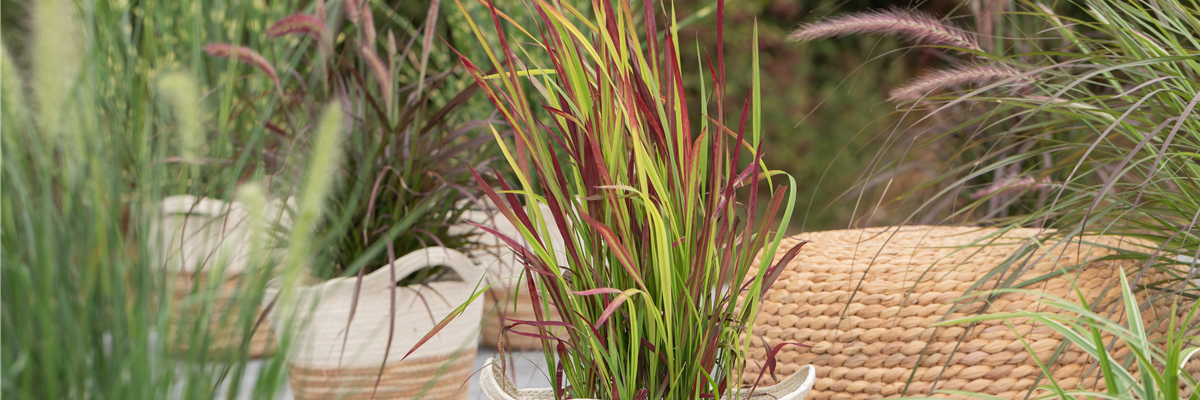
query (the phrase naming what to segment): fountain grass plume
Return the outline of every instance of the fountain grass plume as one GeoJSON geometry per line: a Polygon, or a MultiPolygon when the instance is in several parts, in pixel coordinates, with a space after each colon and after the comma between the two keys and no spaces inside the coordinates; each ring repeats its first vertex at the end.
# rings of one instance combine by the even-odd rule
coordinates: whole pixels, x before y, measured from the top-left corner
{"type": "Polygon", "coordinates": [[[877,34],[898,36],[908,42],[920,45],[945,46],[969,52],[982,52],[975,35],[923,12],[898,9],[852,13],[805,24],[796,29],[788,38],[796,42],[805,42],[819,39],[860,34],[877,34]]]}
{"type": "Polygon", "coordinates": [[[0,102],[0,108],[8,115],[4,118],[11,118],[24,119],[27,112],[25,104],[23,79],[20,71],[17,67],[7,47],[0,44],[0,92],[0,102]]]}
{"type": "Polygon", "coordinates": [[[929,95],[938,90],[972,84],[987,83],[1011,79],[1016,83],[1027,83],[1031,81],[1022,75],[1020,71],[1008,67],[995,65],[969,65],[934,71],[923,75],[901,87],[889,91],[890,101],[903,101],[916,100],[929,95]]]}
{"type": "Polygon", "coordinates": [[[235,198],[244,205],[247,215],[246,235],[250,250],[248,264],[253,267],[252,271],[265,277],[271,277],[274,263],[271,257],[270,249],[274,248],[273,237],[271,233],[273,222],[267,211],[267,196],[266,191],[260,182],[252,182],[241,185],[236,189],[235,198]]]}
{"type": "Polygon", "coordinates": [[[75,13],[69,0],[52,0],[35,3],[31,11],[33,19],[33,51],[31,55],[34,84],[37,89],[33,92],[38,109],[38,123],[41,132],[50,143],[67,129],[63,124],[69,119],[67,113],[72,108],[66,106],[72,97],[70,92],[78,80],[84,52],[77,27],[75,13]]]}
{"type": "Polygon", "coordinates": [[[263,56],[251,49],[241,46],[222,43],[215,43],[204,46],[204,51],[213,57],[230,58],[234,59],[239,62],[250,65],[258,69],[267,75],[275,84],[278,88],[280,82],[275,69],[263,56]]]}
{"type": "Polygon", "coordinates": [[[380,88],[380,92],[384,95],[385,102],[390,105],[392,95],[391,90],[390,73],[373,49],[371,45],[364,45],[360,49],[365,61],[366,61],[369,69],[375,77],[380,88]]]}
{"type": "Polygon", "coordinates": [[[299,200],[299,206],[284,265],[288,267],[284,272],[278,302],[284,306],[288,306],[292,292],[299,281],[301,271],[311,263],[313,230],[320,219],[322,210],[334,183],[334,178],[340,162],[343,134],[343,114],[338,101],[334,100],[327,107],[316,131],[316,137],[307,161],[307,168],[299,200]]]}
{"type": "Polygon", "coordinates": [[[172,107],[180,140],[179,144],[181,157],[186,161],[194,161],[198,159],[198,154],[204,142],[201,124],[202,107],[201,98],[196,82],[187,74],[176,72],[167,75],[160,79],[157,87],[172,107]]]}
{"type": "Polygon", "coordinates": [[[272,25],[267,31],[267,36],[271,38],[276,38],[287,35],[306,35],[317,41],[323,40],[325,30],[324,19],[306,14],[297,14],[281,20],[272,25]]]}

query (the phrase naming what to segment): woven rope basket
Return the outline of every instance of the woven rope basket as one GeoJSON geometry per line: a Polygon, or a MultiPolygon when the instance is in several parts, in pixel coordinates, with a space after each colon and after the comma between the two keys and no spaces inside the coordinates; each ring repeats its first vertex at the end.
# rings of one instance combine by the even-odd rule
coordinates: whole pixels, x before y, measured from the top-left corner
{"type": "MultiPolygon", "coordinates": [[[[1019,260],[1005,279],[1015,276],[1015,283],[1030,282],[1025,288],[1075,300],[1072,280],[1095,310],[1113,311],[1120,297],[1118,267],[1135,274],[1141,267],[1130,261],[1094,261],[1072,269],[1085,262],[1137,247],[1129,238],[1092,237],[1066,244],[1045,241],[1042,247],[1025,253],[1027,239],[1040,233],[1034,230],[1015,230],[998,237],[996,230],[958,227],[907,227],[903,228],[830,231],[800,235],[810,241],[767,292],[752,329],[772,346],[782,342],[799,342],[808,347],[787,346],[777,354],[778,372],[787,375],[803,365],[815,365],[817,380],[811,398],[852,400],[927,395],[933,390],[960,390],[1012,399],[1024,398],[1031,388],[1048,383],[1018,337],[1026,341],[1040,360],[1048,360],[1057,351],[1063,352],[1047,367],[1061,386],[1103,391],[1102,380],[1098,386],[1095,362],[1050,329],[1027,320],[1010,319],[1016,332],[1002,321],[989,321],[973,326],[930,327],[937,322],[972,315],[1026,310],[1044,312],[1058,311],[1037,302],[1040,297],[1019,293],[1002,294],[988,305],[982,301],[958,300],[978,283],[978,291],[995,288],[1000,278],[988,274],[1011,258],[1019,260]],[[1046,278],[1047,274],[1066,268],[1067,273],[1046,278]],[[959,250],[960,246],[978,242],[982,245],[959,250]]],[[[1159,301],[1142,312],[1147,328],[1170,317],[1169,303],[1159,301]]],[[[751,360],[765,360],[766,349],[758,339],[752,341],[751,360]]],[[[1110,354],[1124,361],[1131,352],[1120,341],[1110,354]]],[[[1168,277],[1151,269],[1141,282],[1160,282],[1168,277]]],[[[758,375],[762,364],[750,361],[745,372],[752,377],[758,375]]],[[[1200,379],[1200,363],[1192,362],[1187,370],[1200,379]]],[[[1153,328],[1152,337],[1166,332],[1166,323],[1153,328]]],[[[789,238],[783,248],[799,243],[789,238]]],[[[1139,302],[1145,304],[1145,294],[1139,294],[1139,302]]]]}
{"type": "MultiPolygon", "coordinates": [[[[294,307],[278,306],[272,310],[271,320],[277,334],[284,331],[285,309],[298,310],[291,317],[302,323],[302,328],[292,331],[292,346],[289,350],[290,383],[297,399],[407,399],[418,397],[429,400],[463,399],[467,393],[466,383],[474,361],[482,302],[476,301],[467,306],[462,314],[405,359],[400,361],[418,341],[455,309],[469,300],[483,272],[464,255],[454,250],[438,247],[431,247],[407,254],[391,263],[397,280],[427,267],[446,266],[460,277],[461,281],[433,281],[421,286],[394,287],[391,269],[386,266],[364,276],[356,298],[356,278],[340,278],[298,289],[294,307]],[[353,319],[350,319],[352,304],[356,304],[353,319]]],[[[267,288],[267,298],[274,298],[279,290],[274,283],[267,288]]]]}
{"type": "MultiPolygon", "coordinates": [[[[190,196],[173,196],[164,199],[159,209],[160,215],[152,227],[152,236],[161,241],[161,246],[156,249],[160,266],[169,275],[176,305],[170,327],[170,337],[175,337],[180,324],[190,327],[199,319],[203,320],[210,338],[208,351],[214,354],[225,354],[240,351],[244,343],[244,333],[238,322],[239,305],[231,303],[236,297],[243,277],[248,276],[247,265],[251,250],[247,230],[249,211],[239,202],[229,203],[213,199],[190,196]],[[208,282],[219,267],[223,267],[220,276],[222,281],[210,290],[208,282]],[[212,304],[206,309],[200,306],[205,303],[212,304]]],[[[247,349],[251,358],[267,357],[275,351],[276,345],[268,324],[261,324],[250,336],[247,349]]],[[[269,203],[264,213],[284,227],[290,226],[291,219],[283,209],[284,203],[277,200],[269,203]]],[[[190,342],[171,342],[172,351],[188,351],[190,342]]],[[[261,314],[261,307],[258,307],[254,318],[261,314]]]]}
{"type": "MultiPolygon", "coordinates": [[[[550,388],[528,389],[517,389],[513,383],[505,373],[500,361],[489,358],[480,374],[480,381],[481,389],[489,400],[555,400],[554,390],[550,388]]],[[[814,385],[814,370],[810,365],[793,372],[789,376],[773,386],[759,388],[748,394],[740,396],[741,399],[786,400],[804,400],[814,385]]],[[[724,398],[733,398],[729,392],[724,398]]]]}
{"type": "MultiPolygon", "coordinates": [[[[252,331],[248,343],[244,342],[244,332],[239,320],[239,309],[232,305],[239,286],[237,277],[224,279],[216,290],[206,290],[208,275],[201,273],[194,276],[177,274],[173,291],[176,307],[172,316],[173,320],[169,325],[171,338],[177,337],[179,329],[192,329],[193,324],[197,322],[204,324],[211,338],[207,351],[214,354],[235,354],[241,351],[244,344],[249,358],[261,358],[273,355],[277,348],[277,343],[267,320],[255,327],[251,326],[252,331]],[[201,305],[205,296],[212,296],[211,309],[204,310],[201,305]],[[193,288],[201,288],[194,293],[193,288]]],[[[182,353],[190,350],[190,343],[185,340],[172,343],[171,350],[182,353]]],[[[260,305],[255,311],[252,318],[256,319],[263,313],[260,305]]]]}
{"type": "MultiPolygon", "coordinates": [[[[524,291],[522,267],[517,261],[515,256],[505,243],[495,236],[467,223],[474,223],[490,227],[522,244],[526,243],[518,230],[489,203],[484,203],[490,210],[484,211],[474,210],[465,212],[463,216],[464,223],[453,226],[449,232],[453,235],[468,235],[474,246],[465,252],[475,263],[486,270],[486,283],[494,285],[486,292],[483,307],[483,327],[480,337],[480,344],[495,347],[503,334],[505,350],[537,350],[542,348],[541,339],[513,333],[515,331],[536,334],[538,329],[522,325],[512,326],[509,332],[504,328],[513,324],[505,319],[525,320],[530,321],[536,320],[530,297],[524,291]],[[519,287],[521,291],[520,295],[515,295],[519,287]]],[[[557,250],[560,265],[566,265],[565,255],[561,253],[565,247],[557,228],[551,224],[548,235],[557,250]]],[[[548,318],[558,320],[556,310],[543,308],[548,318]]],[[[542,215],[551,215],[551,211],[546,205],[540,205],[542,215]]]]}

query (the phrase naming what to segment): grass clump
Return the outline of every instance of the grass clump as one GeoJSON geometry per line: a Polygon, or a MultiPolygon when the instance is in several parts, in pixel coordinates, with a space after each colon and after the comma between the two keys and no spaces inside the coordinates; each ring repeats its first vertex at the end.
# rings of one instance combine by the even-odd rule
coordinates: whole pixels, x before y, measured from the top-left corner
{"type": "MultiPolygon", "coordinates": [[[[753,267],[757,255],[769,260],[777,250],[786,225],[775,225],[777,213],[789,220],[795,196],[792,188],[773,184],[780,174],[763,166],[763,134],[757,89],[747,92],[740,112],[720,100],[699,106],[699,114],[688,113],[675,20],[660,29],[653,3],[636,8],[628,1],[598,2],[591,18],[568,4],[532,3],[539,25],[518,25],[493,4],[490,24],[501,33],[498,47],[485,46],[486,63],[498,67],[497,73],[484,72],[472,58],[462,61],[513,132],[511,141],[493,130],[517,182],[498,181],[499,189],[477,174],[490,199],[521,232],[521,238],[503,237],[525,267],[526,294],[534,300],[536,321],[509,321],[538,328],[548,365],[556,365],[551,380],[556,396],[609,399],[624,398],[698,399],[736,389],[747,346],[749,324],[762,294],[799,247],[793,248],[778,266],[753,267]],[[770,195],[763,205],[752,195],[745,203],[737,200],[748,193],[757,193],[762,182],[770,195]],[[549,227],[556,227],[565,248],[555,248],[549,227]],[[557,310],[562,322],[546,318],[549,308],[557,310]],[[550,331],[565,327],[566,339],[555,338],[550,331]],[[558,265],[557,252],[565,253],[568,265],[558,265]],[[551,212],[547,216],[534,204],[546,204],[551,212]]],[[[720,47],[706,67],[717,94],[725,89],[726,60],[720,47]]],[[[488,42],[478,21],[467,19],[481,44],[488,42]]],[[[717,3],[717,22],[723,25],[723,3],[717,3]]],[[[758,82],[757,62],[748,69],[758,82]]]]}

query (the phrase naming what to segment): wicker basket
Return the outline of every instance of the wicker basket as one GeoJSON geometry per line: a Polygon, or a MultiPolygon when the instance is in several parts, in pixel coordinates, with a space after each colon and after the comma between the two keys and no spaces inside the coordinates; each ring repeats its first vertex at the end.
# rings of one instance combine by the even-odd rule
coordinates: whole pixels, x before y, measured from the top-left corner
{"type": "MultiPolygon", "coordinates": [[[[486,270],[486,283],[494,284],[486,293],[483,308],[483,327],[480,337],[480,344],[494,347],[503,334],[505,350],[539,350],[542,346],[541,339],[511,332],[536,333],[537,329],[529,326],[512,324],[509,320],[522,320],[531,321],[536,319],[531,299],[524,291],[522,267],[509,247],[497,237],[469,224],[468,222],[491,227],[520,243],[525,244],[521,233],[489,203],[485,202],[486,211],[474,210],[463,213],[464,222],[451,228],[451,235],[468,235],[475,245],[465,252],[475,263],[486,270]],[[512,326],[510,331],[505,330],[505,326],[512,326]],[[518,287],[523,291],[516,296],[518,287]]],[[[548,236],[556,248],[559,265],[565,265],[567,261],[564,253],[565,245],[557,228],[551,225],[548,236]]],[[[548,318],[558,320],[557,312],[552,309],[544,309],[548,318]]],[[[540,205],[542,214],[547,216],[551,215],[551,211],[546,205],[540,205]]]]}
{"type": "MultiPolygon", "coordinates": [[[[174,196],[164,199],[160,207],[160,215],[152,228],[152,237],[159,238],[161,245],[157,251],[159,263],[172,285],[175,303],[169,336],[175,338],[181,325],[190,330],[199,319],[211,339],[207,352],[216,355],[242,351],[244,333],[237,314],[242,306],[233,303],[240,286],[247,286],[249,273],[246,269],[251,250],[247,229],[249,213],[243,205],[237,202],[228,203],[213,199],[190,196],[174,196]],[[208,282],[216,272],[222,281],[211,286],[208,282]]],[[[257,358],[273,354],[276,346],[268,324],[262,324],[252,332],[247,349],[250,357],[257,358]]],[[[277,200],[268,203],[267,216],[285,227],[290,226],[290,218],[284,210],[284,203],[277,200]]],[[[173,340],[170,347],[172,351],[183,352],[190,349],[187,339],[173,340]]],[[[254,315],[261,315],[261,307],[254,315]]],[[[287,204],[292,205],[290,197],[287,204]]]]}
{"type": "MultiPolygon", "coordinates": [[[[504,372],[502,362],[488,358],[480,374],[480,386],[486,397],[490,400],[555,400],[554,390],[550,388],[526,389],[517,389],[513,383],[504,372]]],[[[787,400],[804,400],[814,385],[814,372],[812,366],[806,366],[792,373],[779,383],[769,387],[760,387],[749,393],[742,393],[739,399],[787,400]]],[[[721,398],[734,398],[734,393],[730,392],[721,398]]]]}
{"type": "MultiPolygon", "coordinates": [[[[474,360],[482,302],[475,301],[431,339],[401,362],[407,352],[441,320],[469,299],[484,272],[458,251],[439,247],[431,247],[403,256],[392,263],[397,280],[428,267],[445,266],[454,271],[462,280],[429,282],[419,287],[396,287],[391,278],[392,270],[386,266],[363,277],[356,296],[357,278],[339,278],[297,290],[297,301],[293,307],[278,306],[271,311],[271,320],[277,334],[286,330],[282,325],[289,319],[299,322],[301,327],[293,332],[288,362],[290,366],[289,380],[296,399],[408,399],[418,397],[429,400],[462,399],[467,396],[467,382],[474,360]],[[298,310],[290,319],[280,315],[281,310],[298,310]],[[355,308],[350,320],[352,304],[355,308]]],[[[274,298],[279,289],[272,285],[267,288],[267,298],[274,298]]]]}
{"type": "MultiPolygon", "coordinates": [[[[177,274],[173,290],[176,307],[173,311],[172,321],[169,325],[171,338],[176,338],[181,328],[186,331],[194,328],[193,324],[203,324],[210,338],[206,354],[219,355],[238,354],[244,345],[249,358],[261,358],[270,356],[277,350],[277,343],[267,320],[256,326],[251,325],[252,332],[248,344],[244,340],[243,327],[238,314],[240,310],[235,299],[238,288],[238,277],[225,278],[215,290],[207,290],[208,275],[202,273],[195,275],[177,274]]],[[[188,332],[185,337],[173,341],[170,350],[179,353],[188,352],[191,348],[188,338],[193,332],[188,332]]],[[[252,319],[256,320],[262,313],[262,307],[257,306],[252,319]]]]}
{"type": "MultiPolygon", "coordinates": [[[[503,346],[505,350],[526,351],[533,351],[542,349],[542,342],[541,338],[518,334],[513,331],[538,335],[538,329],[527,325],[518,325],[504,322],[509,320],[532,321],[536,320],[531,298],[523,290],[518,296],[514,296],[514,288],[507,287],[498,289],[494,288],[485,292],[484,307],[485,313],[483,327],[480,338],[481,344],[493,347],[498,347],[497,342],[502,335],[504,342],[503,346]],[[509,331],[504,331],[506,324],[511,326],[509,331]]],[[[567,338],[565,328],[557,327],[550,327],[551,332],[562,338],[567,338]]],[[[553,320],[559,320],[557,312],[549,310],[546,315],[553,320]]]]}
{"type": "MultiPolygon", "coordinates": [[[[1093,237],[1067,244],[1046,241],[1036,252],[1025,246],[1038,230],[1014,230],[998,236],[997,230],[959,227],[908,227],[904,228],[831,231],[800,235],[811,242],[789,265],[767,293],[752,330],[771,344],[796,341],[808,347],[788,346],[777,355],[778,371],[785,375],[808,363],[816,367],[817,381],[812,394],[813,399],[862,399],[925,395],[936,389],[960,390],[1012,399],[1023,398],[1033,386],[1047,383],[1017,334],[1030,345],[1039,359],[1046,360],[1057,351],[1064,352],[1047,366],[1060,385],[1099,390],[1094,362],[1048,327],[1010,318],[1016,333],[1001,321],[988,321],[975,326],[930,327],[937,322],[975,314],[1020,310],[1055,311],[1037,302],[1038,297],[1019,293],[1003,294],[988,304],[958,299],[978,283],[978,290],[994,289],[1001,278],[988,274],[1012,258],[1017,282],[1033,282],[1024,288],[1072,299],[1071,282],[1076,283],[1094,310],[1112,311],[1119,300],[1118,266],[1135,272],[1141,269],[1130,261],[1095,261],[1073,269],[1081,263],[1137,247],[1126,238],[1093,237]],[[1065,269],[1067,273],[1039,280],[1047,274],[1065,269]],[[962,249],[958,247],[978,242],[991,244],[962,249]]],[[[1148,326],[1169,316],[1169,305],[1159,303],[1142,312],[1148,326]]],[[[767,352],[760,340],[752,340],[751,359],[763,361],[767,352]]],[[[1167,278],[1155,270],[1142,277],[1143,282],[1156,282],[1167,278]]],[[[1121,342],[1109,353],[1120,359],[1130,354],[1121,342]]],[[[750,362],[746,376],[757,376],[761,364],[750,362]]],[[[1189,372],[1200,379],[1200,363],[1191,363],[1189,372]]],[[[1166,328],[1164,323],[1153,334],[1162,334],[1166,328]]]]}

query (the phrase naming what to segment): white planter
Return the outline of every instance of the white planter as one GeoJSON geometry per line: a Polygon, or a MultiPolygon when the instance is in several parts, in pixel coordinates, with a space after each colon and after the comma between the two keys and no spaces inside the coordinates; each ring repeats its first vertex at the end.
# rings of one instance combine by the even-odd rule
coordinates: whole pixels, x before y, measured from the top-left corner
{"type": "MultiPolygon", "coordinates": [[[[151,244],[163,246],[157,250],[159,263],[165,270],[172,271],[211,273],[219,269],[218,260],[228,259],[222,272],[224,276],[234,277],[244,273],[251,250],[248,235],[249,212],[243,203],[227,202],[209,198],[200,198],[188,195],[166,197],[159,207],[160,215],[152,226],[152,237],[161,242],[151,244]]],[[[269,221],[277,222],[285,228],[291,225],[290,215],[283,207],[294,207],[295,201],[289,197],[285,202],[277,199],[268,203],[264,214],[269,221]]]]}
{"type": "MultiPolygon", "coordinates": [[[[421,398],[430,400],[464,398],[467,392],[465,382],[472,371],[482,305],[478,300],[469,305],[465,311],[405,360],[400,361],[414,345],[457,307],[467,302],[484,272],[460,252],[442,247],[431,247],[408,254],[391,263],[397,281],[422,268],[445,265],[461,277],[463,281],[440,281],[421,286],[395,287],[391,269],[386,266],[364,276],[356,299],[356,277],[338,278],[312,286],[298,288],[294,310],[298,310],[294,320],[303,321],[293,333],[289,357],[291,385],[297,399],[338,398],[421,398]],[[350,317],[352,304],[356,304],[353,321],[350,317]]],[[[276,332],[283,332],[281,309],[289,309],[278,305],[272,311],[271,321],[276,332]]],[[[268,299],[276,298],[277,287],[268,287],[268,299]]]]}
{"type": "MultiPolygon", "coordinates": [[[[493,359],[489,358],[480,374],[480,383],[482,390],[489,400],[555,400],[554,390],[549,388],[533,389],[517,389],[510,379],[494,364],[493,359]]],[[[759,388],[750,393],[741,394],[738,398],[743,399],[783,400],[801,400],[805,398],[815,383],[815,369],[810,365],[806,365],[777,384],[769,387],[759,388]]],[[[733,393],[728,393],[721,398],[732,398],[733,393]]]]}
{"type": "MultiPolygon", "coordinates": [[[[173,284],[172,290],[177,307],[173,311],[172,332],[168,333],[173,351],[188,351],[193,331],[183,336],[176,333],[181,324],[190,329],[196,318],[207,318],[205,326],[211,339],[207,351],[216,354],[240,351],[243,345],[243,332],[238,324],[238,307],[230,304],[239,290],[240,280],[247,272],[247,264],[252,251],[248,234],[249,212],[243,204],[187,195],[166,197],[160,205],[159,212],[152,224],[150,242],[158,264],[173,284]],[[208,282],[215,277],[221,281],[212,286],[208,282]]],[[[247,349],[250,356],[256,358],[272,354],[276,346],[270,328],[264,324],[252,332],[247,349]]],[[[287,228],[291,223],[290,215],[283,208],[294,204],[290,197],[287,201],[275,200],[267,204],[264,217],[287,228]]]]}

